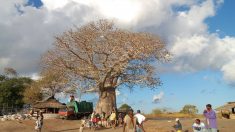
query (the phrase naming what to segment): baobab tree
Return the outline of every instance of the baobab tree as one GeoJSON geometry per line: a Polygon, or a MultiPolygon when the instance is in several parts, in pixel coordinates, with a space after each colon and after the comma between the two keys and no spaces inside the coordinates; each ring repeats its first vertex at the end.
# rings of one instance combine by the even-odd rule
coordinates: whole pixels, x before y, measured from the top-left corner
{"type": "Polygon", "coordinates": [[[114,107],[116,108],[116,97],[115,90],[118,88],[126,88],[133,89],[136,85],[148,88],[157,88],[161,83],[160,79],[156,76],[156,72],[154,64],[157,62],[164,62],[169,54],[165,47],[164,43],[157,36],[147,33],[133,32],[117,28],[113,22],[106,20],[99,20],[99,21],[88,23],[88,24],[76,29],[67,31],[55,38],[54,47],[44,54],[42,58],[43,70],[48,70],[63,74],[62,75],[67,81],[66,85],[68,86],[76,84],[80,88],[82,92],[99,92],[99,99],[96,107],[96,111],[99,112],[103,111],[107,113],[114,107]]]}

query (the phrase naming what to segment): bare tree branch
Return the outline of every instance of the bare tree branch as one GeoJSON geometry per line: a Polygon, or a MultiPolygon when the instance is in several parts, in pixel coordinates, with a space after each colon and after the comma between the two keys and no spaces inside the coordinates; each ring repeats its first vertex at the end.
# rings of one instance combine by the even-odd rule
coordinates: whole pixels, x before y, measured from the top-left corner
{"type": "Polygon", "coordinates": [[[106,20],[101,20],[97,22],[92,22],[80,28],[66,32],[60,36],[56,37],[54,46],[48,53],[43,56],[42,61],[44,69],[49,69],[55,72],[64,71],[63,78],[69,79],[68,83],[75,82],[86,91],[99,90],[104,90],[110,88],[115,88],[127,85],[131,86],[138,85],[143,85],[148,87],[155,88],[161,84],[160,78],[156,77],[156,72],[154,62],[161,62],[168,61],[167,54],[169,57],[169,52],[165,49],[165,45],[163,43],[157,36],[147,33],[137,33],[124,30],[115,27],[114,23],[106,20]]]}

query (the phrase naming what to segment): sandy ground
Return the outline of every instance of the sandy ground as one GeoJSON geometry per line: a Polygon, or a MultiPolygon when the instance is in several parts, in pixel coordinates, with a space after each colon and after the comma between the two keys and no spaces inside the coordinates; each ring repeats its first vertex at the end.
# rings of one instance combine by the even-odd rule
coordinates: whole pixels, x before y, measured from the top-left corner
{"type": "MultiPolygon", "coordinates": [[[[42,132],[79,132],[80,122],[80,121],[73,120],[73,121],[54,119],[56,120],[44,120],[44,124],[42,132]]],[[[35,121],[31,120],[21,121],[23,122],[15,121],[6,121],[4,122],[0,121],[0,132],[34,132],[34,129],[35,121]]],[[[147,132],[171,132],[171,130],[175,130],[172,127],[174,123],[174,121],[164,120],[150,120],[145,123],[145,127],[147,132]]],[[[235,120],[218,119],[218,124],[220,132],[235,132],[235,120]]],[[[183,126],[184,131],[187,131],[192,132],[191,126],[193,122],[193,119],[186,119],[181,121],[183,126]]],[[[119,127],[115,129],[107,129],[97,130],[95,131],[106,132],[122,132],[122,128],[119,127]]],[[[85,129],[84,132],[91,132],[95,130],[93,130],[85,129]]]]}

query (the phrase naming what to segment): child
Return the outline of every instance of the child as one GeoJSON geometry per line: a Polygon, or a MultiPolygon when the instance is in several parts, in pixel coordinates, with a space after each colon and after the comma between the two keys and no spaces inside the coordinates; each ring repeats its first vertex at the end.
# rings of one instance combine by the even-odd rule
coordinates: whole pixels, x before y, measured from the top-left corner
{"type": "Polygon", "coordinates": [[[37,115],[36,121],[36,125],[35,128],[37,132],[41,132],[41,131],[43,124],[43,113],[42,112],[38,112],[37,115]]]}
{"type": "Polygon", "coordinates": [[[196,119],[195,122],[192,127],[193,127],[193,131],[196,132],[205,132],[205,124],[204,123],[199,120],[201,119],[196,119]]]}
{"type": "Polygon", "coordinates": [[[79,132],[83,132],[84,126],[84,124],[82,124],[80,128],[79,132]]]}
{"type": "Polygon", "coordinates": [[[179,118],[176,118],[175,122],[176,120],[176,122],[174,126],[173,127],[175,128],[176,132],[182,132],[182,124],[180,122],[179,118]]]}

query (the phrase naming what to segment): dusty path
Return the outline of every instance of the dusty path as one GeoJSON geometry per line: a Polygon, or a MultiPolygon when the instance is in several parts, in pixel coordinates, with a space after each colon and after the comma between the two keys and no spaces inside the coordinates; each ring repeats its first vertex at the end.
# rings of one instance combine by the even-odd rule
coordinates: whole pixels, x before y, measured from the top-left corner
{"type": "MultiPolygon", "coordinates": [[[[41,132],[78,132],[79,130],[80,125],[80,121],[75,121],[61,120],[57,119],[55,120],[45,120],[44,122],[43,131],[41,132]]],[[[13,121],[9,121],[1,122],[0,120],[0,132],[34,132],[34,126],[35,121],[31,120],[21,121],[23,122],[13,121]]],[[[150,120],[145,123],[145,127],[147,132],[169,132],[174,129],[172,129],[172,128],[174,121],[162,120],[150,120]]],[[[220,132],[235,132],[235,120],[228,120],[224,119],[224,120],[219,119],[218,121],[218,125],[220,130],[220,132]]],[[[186,129],[190,132],[192,132],[191,126],[193,121],[193,119],[185,119],[187,120],[182,120],[182,124],[185,132],[186,129]]],[[[122,128],[118,128],[114,129],[110,129],[96,130],[98,132],[122,132],[122,128]]],[[[93,132],[93,130],[86,129],[84,132],[93,132]]]]}

